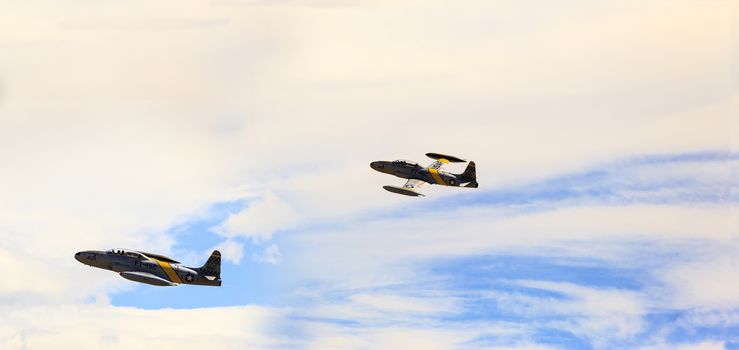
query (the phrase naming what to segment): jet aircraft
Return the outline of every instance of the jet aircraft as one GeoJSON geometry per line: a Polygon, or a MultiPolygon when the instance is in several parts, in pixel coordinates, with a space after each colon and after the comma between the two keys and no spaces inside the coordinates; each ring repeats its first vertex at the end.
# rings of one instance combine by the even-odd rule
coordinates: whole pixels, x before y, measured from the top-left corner
{"type": "Polygon", "coordinates": [[[119,249],[112,249],[104,252],[91,250],[78,252],[75,255],[75,259],[82,263],[90,266],[113,271],[118,273],[124,278],[137,282],[158,286],[173,286],[181,284],[188,284],[214,286],[221,286],[220,270],[221,260],[221,253],[217,250],[213,251],[206,263],[200,268],[187,267],[172,259],[162,255],[139,251],[119,249]]]}
{"type": "Polygon", "coordinates": [[[426,183],[447,186],[477,188],[475,164],[471,160],[462,174],[454,174],[441,170],[442,166],[447,163],[464,163],[466,160],[452,156],[435,153],[427,153],[426,155],[436,161],[424,168],[415,162],[405,160],[387,161],[376,161],[371,163],[370,167],[376,171],[397,176],[401,178],[408,179],[403,187],[389,186],[382,186],[386,190],[395,193],[410,196],[424,196],[415,190],[426,183]]]}

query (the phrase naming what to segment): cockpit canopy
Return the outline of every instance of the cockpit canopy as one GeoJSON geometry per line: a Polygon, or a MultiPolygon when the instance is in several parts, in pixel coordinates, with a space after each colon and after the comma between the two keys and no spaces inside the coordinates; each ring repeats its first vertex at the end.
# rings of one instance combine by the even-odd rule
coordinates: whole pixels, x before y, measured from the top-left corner
{"type": "Polygon", "coordinates": [[[408,160],[396,160],[392,162],[394,163],[393,164],[405,166],[410,167],[415,167],[419,166],[418,163],[408,160]]]}
{"type": "Polygon", "coordinates": [[[138,252],[134,251],[117,248],[115,249],[111,249],[105,252],[107,253],[120,255],[138,259],[146,259],[146,257],[142,254],[138,252]]]}
{"type": "Polygon", "coordinates": [[[141,260],[157,260],[170,263],[176,264],[180,264],[180,262],[165,256],[158,254],[122,249],[119,248],[115,249],[110,249],[105,252],[109,254],[114,254],[133,258],[141,260]]]}

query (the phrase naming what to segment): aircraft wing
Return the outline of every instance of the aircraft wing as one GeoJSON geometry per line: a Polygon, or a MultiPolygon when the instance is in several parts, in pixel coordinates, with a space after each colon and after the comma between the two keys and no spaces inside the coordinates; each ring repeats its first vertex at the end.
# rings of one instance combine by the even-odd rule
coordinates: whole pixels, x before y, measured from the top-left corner
{"type": "Polygon", "coordinates": [[[429,165],[428,168],[429,169],[439,170],[444,164],[448,163],[449,162],[445,159],[439,159],[429,165]]]}
{"type": "Polygon", "coordinates": [[[415,179],[409,179],[402,187],[388,186],[382,186],[386,190],[395,193],[410,196],[424,196],[414,190],[418,188],[427,182],[415,179]]]}
{"type": "Polygon", "coordinates": [[[133,281],[152,285],[161,286],[175,286],[176,284],[147,272],[130,271],[128,272],[121,272],[120,275],[125,278],[133,281]]]}
{"type": "Polygon", "coordinates": [[[436,160],[436,161],[428,166],[428,169],[439,170],[444,164],[452,162],[453,163],[461,163],[466,162],[466,160],[454,156],[441,154],[437,153],[427,153],[426,156],[436,160]]]}
{"type": "Polygon", "coordinates": [[[408,179],[406,183],[403,185],[403,189],[414,190],[420,187],[426,183],[426,182],[420,180],[414,179],[408,179]]]}
{"type": "Polygon", "coordinates": [[[439,169],[445,164],[449,162],[448,160],[443,158],[438,158],[435,162],[428,166],[428,171],[434,180],[436,184],[443,185],[447,185],[444,181],[439,175],[439,169]]]}

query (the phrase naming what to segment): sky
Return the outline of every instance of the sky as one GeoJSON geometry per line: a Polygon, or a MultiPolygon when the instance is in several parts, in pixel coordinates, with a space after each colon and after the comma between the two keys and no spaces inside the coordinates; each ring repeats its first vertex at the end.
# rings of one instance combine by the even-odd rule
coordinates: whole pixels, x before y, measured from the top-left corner
{"type": "MultiPolygon", "coordinates": [[[[0,0],[0,267],[0,349],[127,349],[144,346],[161,349],[669,349],[688,350],[739,349],[739,59],[738,4],[730,0],[460,1],[368,0],[50,1],[0,0]],[[133,283],[111,272],[84,266],[72,258],[76,251],[119,247],[162,253],[191,266],[200,266],[215,248],[223,252],[222,287],[177,286],[164,288],[133,283]],[[426,152],[449,154],[476,161],[479,189],[423,186],[424,197],[404,197],[384,191],[382,185],[402,185],[404,180],[372,171],[370,161],[408,159],[427,164],[426,152]]],[[[449,164],[448,171],[461,172],[465,165],[449,164]]]]}

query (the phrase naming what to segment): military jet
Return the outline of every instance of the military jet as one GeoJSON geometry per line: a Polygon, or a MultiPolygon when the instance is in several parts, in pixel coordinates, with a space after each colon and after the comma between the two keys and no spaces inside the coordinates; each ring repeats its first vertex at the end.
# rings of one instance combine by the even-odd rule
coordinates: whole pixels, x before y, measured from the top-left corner
{"type": "Polygon", "coordinates": [[[173,286],[181,284],[188,284],[214,286],[221,286],[220,270],[221,260],[221,253],[217,250],[213,251],[205,264],[198,268],[186,267],[179,262],[162,255],[138,251],[119,249],[112,249],[104,252],[91,250],[78,252],[75,255],[75,259],[82,263],[90,266],[113,271],[119,273],[122,277],[132,281],[158,286],[173,286]]]}
{"type": "Polygon", "coordinates": [[[395,193],[410,196],[424,196],[415,190],[426,183],[448,186],[477,188],[478,184],[476,178],[475,163],[470,161],[463,173],[459,174],[454,174],[441,170],[442,166],[447,163],[463,163],[467,161],[453,156],[434,153],[428,153],[425,155],[437,161],[424,168],[415,162],[405,160],[387,161],[376,161],[371,163],[370,167],[376,171],[397,176],[401,178],[408,179],[403,187],[389,186],[382,186],[386,190],[395,193]]]}

